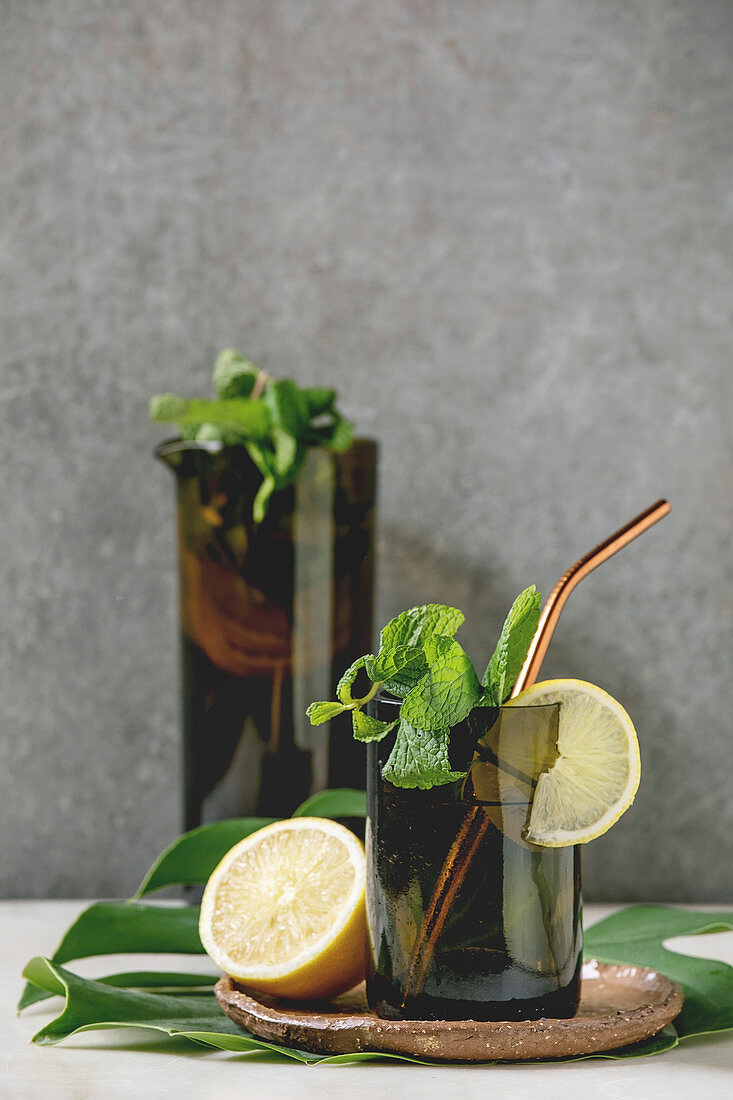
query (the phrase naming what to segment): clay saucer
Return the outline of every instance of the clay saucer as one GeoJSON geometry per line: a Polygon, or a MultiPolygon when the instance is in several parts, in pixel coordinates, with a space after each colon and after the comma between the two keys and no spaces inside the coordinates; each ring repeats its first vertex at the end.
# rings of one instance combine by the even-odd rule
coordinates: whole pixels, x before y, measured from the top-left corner
{"type": "Polygon", "coordinates": [[[658,1033],[680,1013],[684,998],[682,987],[655,970],[636,966],[603,964],[590,959],[583,965],[580,1008],[574,1018],[513,1022],[445,1021],[384,1021],[367,1008],[363,985],[332,1003],[313,1005],[280,1002],[248,993],[226,975],[217,984],[214,991],[223,1010],[237,1025],[261,1038],[316,1054],[345,1054],[366,1051],[409,1055],[434,1061],[462,1062],[513,1061],[567,1057],[622,1048],[658,1033]]]}

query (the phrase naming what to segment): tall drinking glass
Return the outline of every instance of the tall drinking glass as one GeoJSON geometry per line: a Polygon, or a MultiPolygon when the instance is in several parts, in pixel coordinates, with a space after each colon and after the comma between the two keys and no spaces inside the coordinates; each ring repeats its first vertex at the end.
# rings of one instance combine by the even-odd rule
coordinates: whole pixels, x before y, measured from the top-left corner
{"type": "Polygon", "coordinates": [[[255,523],[252,504],[263,478],[244,447],[176,440],[162,445],[156,453],[176,475],[182,670],[185,828],[224,818],[254,815],[287,816],[309,795],[327,787],[363,787],[364,754],[351,736],[349,714],[313,729],[304,713],[312,698],[330,698],[343,669],[370,647],[377,445],[362,438],[341,455],[310,447],[296,482],[271,496],[264,520],[255,523]]]}
{"type": "MultiPolygon", "coordinates": [[[[383,1018],[509,1020],[571,1017],[578,1005],[582,946],[579,848],[542,848],[524,840],[537,778],[556,758],[560,706],[479,708],[451,732],[451,767],[469,771],[469,779],[425,790],[397,788],[381,776],[396,734],[368,746],[367,783],[367,910],[370,944],[367,990],[370,1004],[383,1018]],[[451,845],[477,802],[490,821],[451,907],[418,988],[414,981],[414,952],[423,930],[425,916],[451,845]]],[[[388,722],[395,718],[401,701],[380,693],[371,705],[372,715],[388,722]]]]}

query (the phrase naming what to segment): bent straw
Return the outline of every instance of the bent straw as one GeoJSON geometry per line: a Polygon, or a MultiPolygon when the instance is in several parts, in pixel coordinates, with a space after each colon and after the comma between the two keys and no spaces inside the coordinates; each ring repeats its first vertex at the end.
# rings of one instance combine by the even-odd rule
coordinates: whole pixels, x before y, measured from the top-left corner
{"type": "Polygon", "coordinates": [[[564,605],[574,588],[593,570],[668,514],[672,508],[667,500],[660,499],[576,562],[558,581],[544,605],[537,629],[529,648],[525,662],[509,697],[513,698],[535,682],[564,605]]]}
{"type": "MultiPolygon", "coordinates": [[[[402,1004],[420,992],[437,943],[456,896],[490,823],[490,818],[481,805],[474,805],[468,812],[444,863],[411,956],[402,1004]]],[[[535,682],[561,613],[570,594],[579,582],[602,563],[660,520],[670,512],[670,503],[661,498],[581,558],[560,578],[544,605],[536,632],[530,645],[527,656],[510,696],[514,697],[535,682]]]]}

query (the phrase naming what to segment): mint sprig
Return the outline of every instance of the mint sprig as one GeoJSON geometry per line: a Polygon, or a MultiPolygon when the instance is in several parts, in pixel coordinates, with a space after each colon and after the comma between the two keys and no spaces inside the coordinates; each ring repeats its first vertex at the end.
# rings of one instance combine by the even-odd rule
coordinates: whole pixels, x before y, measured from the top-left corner
{"type": "Polygon", "coordinates": [[[378,741],[388,734],[397,724],[398,718],[391,722],[383,722],[359,709],[354,709],[352,716],[353,724],[353,734],[355,739],[363,742],[378,741]]]}
{"type": "Polygon", "coordinates": [[[462,611],[445,605],[429,604],[408,609],[387,623],[381,632],[378,653],[361,656],[344,673],[336,688],[338,702],[313,702],[306,711],[313,724],[320,724],[347,710],[352,713],[354,739],[365,742],[380,740],[397,727],[394,746],[382,774],[397,787],[426,789],[463,779],[466,773],[452,770],[449,759],[450,730],[468,718],[477,706],[499,706],[510,693],[523,664],[539,618],[541,600],[535,586],[530,586],[515,599],[481,684],[471,660],[453,636],[465,619],[462,611]],[[362,710],[381,687],[403,699],[398,722],[382,722],[362,710]],[[354,686],[360,674],[372,684],[363,696],[354,698],[354,686]]]}
{"type": "Polygon", "coordinates": [[[389,622],[380,633],[380,655],[394,650],[400,646],[418,647],[425,644],[426,640],[436,634],[447,637],[453,637],[464,621],[465,616],[459,609],[441,604],[429,604],[413,607],[403,612],[389,622]]]}
{"type": "Polygon", "coordinates": [[[243,445],[262,476],[262,481],[253,503],[253,517],[256,523],[263,521],[272,493],[286,488],[296,480],[304,461],[308,447],[320,446],[339,453],[348,450],[353,440],[353,425],[342,417],[335,407],[336,391],[325,388],[301,388],[291,380],[275,380],[234,349],[228,348],[219,353],[213,372],[213,385],[219,399],[211,401],[196,399],[188,400],[173,394],[158,395],[150,400],[150,417],[158,423],[171,423],[177,426],[182,438],[202,442],[220,442],[226,445],[243,445]]]}
{"type": "MultiPolygon", "coordinates": [[[[370,655],[366,658],[364,666],[367,674],[372,681],[384,684],[391,691],[390,685],[394,682],[400,685],[409,685],[408,690],[417,684],[427,671],[428,667],[423,648],[418,646],[397,645],[394,649],[381,650],[377,657],[370,655]]],[[[398,691],[393,694],[404,694],[398,691]]]]}
{"type": "Polygon", "coordinates": [[[383,777],[397,787],[427,789],[464,779],[466,772],[451,771],[448,752],[450,732],[447,728],[429,731],[417,729],[403,718],[400,722],[394,747],[383,769],[383,777]]]}
{"type": "Polygon", "coordinates": [[[480,699],[481,693],[479,682],[473,664],[458,642],[453,639],[438,635],[426,639],[424,651],[428,666],[427,672],[406,697],[401,709],[402,715],[407,722],[423,730],[441,730],[457,724],[465,719],[480,699]]]}
{"type": "Polygon", "coordinates": [[[541,596],[533,584],[523,591],[515,600],[503,625],[500,637],[483,677],[484,699],[486,706],[500,706],[510,694],[524,663],[530,643],[537,629],[541,612],[541,596]]]}

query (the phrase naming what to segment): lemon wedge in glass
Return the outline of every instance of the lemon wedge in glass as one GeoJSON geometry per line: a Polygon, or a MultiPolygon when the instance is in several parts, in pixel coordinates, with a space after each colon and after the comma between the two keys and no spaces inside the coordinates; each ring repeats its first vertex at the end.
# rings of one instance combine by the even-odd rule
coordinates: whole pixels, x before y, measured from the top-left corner
{"type": "Polygon", "coordinates": [[[225,855],[209,879],[202,899],[199,927],[200,938],[207,953],[222,970],[253,991],[299,1000],[330,997],[353,987],[364,978],[366,945],[365,889],[366,867],[364,848],[358,838],[345,827],[329,819],[297,817],[268,825],[238,843],[225,855]]]}
{"type": "Polygon", "coordinates": [[[507,702],[505,706],[531,706],[561,703],[556,758],[537,780],[529,820],[524,832],[526,841],[548,847],[562,847],[590,841],[605,833],[632,804],[640,781],[640,754],[635,729],[625,709],[601,688],[581,680],[556,679],[537,683],[507,702]]]}

